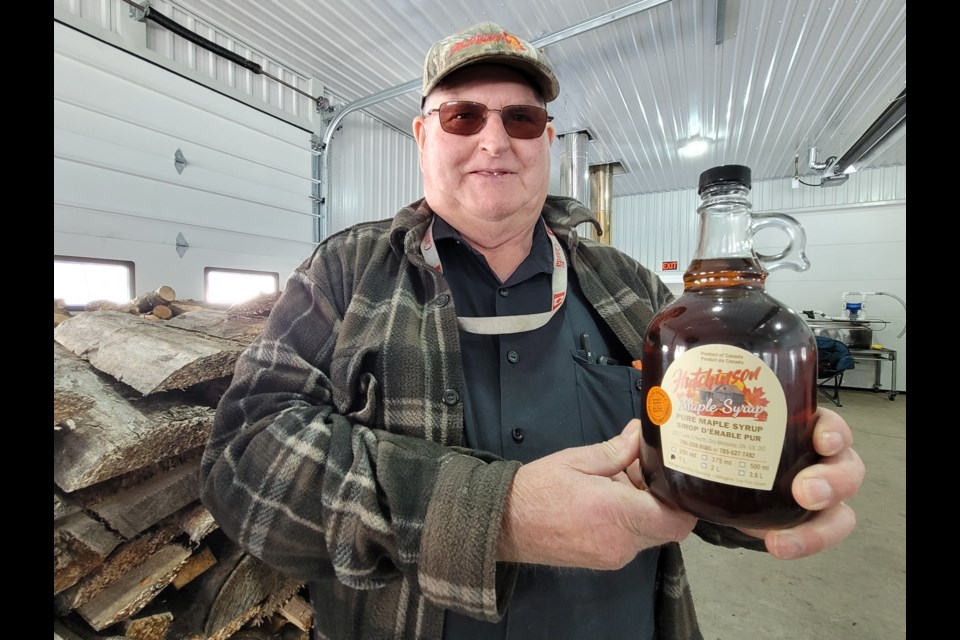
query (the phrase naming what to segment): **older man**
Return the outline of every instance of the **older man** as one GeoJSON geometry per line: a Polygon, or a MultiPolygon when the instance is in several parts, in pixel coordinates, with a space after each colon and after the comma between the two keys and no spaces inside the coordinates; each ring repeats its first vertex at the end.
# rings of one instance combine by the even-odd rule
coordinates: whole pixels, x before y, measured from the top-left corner
{"type": "Polygon", "coordinates": [[[592,219],[588,210],[573,199],[548,196],[550,146],[556,136],[545,106],[559,94],[559,84],[545,57],[528,43],[489,22],[437,42],[426,55],[421,114],[414,121],[426,196],[385,221],[358,225],[326,239],[290,278],[262,336],[244,353],[220,406],[202,466],[202,499],[228,535],[251,553],[309,585],[318,639],[405,638],[700,638],[678,544],[692,531],[714,544],[763,549],[780,558],[808,556],[841,541],[854,528],[853,512],[841,501],[857,492],[864,466],[850,446],[850,429],[837,414],[822,409],[813,438],[825,461],[801,472],[794,483],[797,500],[818,515],[791,530],[740,532],[670,509],[644,491],[639,466],[639,372],[628,366],[598,365],[588,350],[624,364],[638,357],[645,325],[672,296],[654,274],[615,249],[576,237],[575,226],[592,219]]]}

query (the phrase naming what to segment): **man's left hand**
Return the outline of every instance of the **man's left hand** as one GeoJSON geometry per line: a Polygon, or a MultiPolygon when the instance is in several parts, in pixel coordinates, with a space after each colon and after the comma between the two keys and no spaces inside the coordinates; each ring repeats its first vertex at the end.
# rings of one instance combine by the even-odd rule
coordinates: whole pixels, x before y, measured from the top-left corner
{"type": "Polygon", "coordinates": [[[824,457],[822,461],[803,470],[795,477],[792,487],[794,497],[801,506],[815,512],[814,516],[793,528],[774,530],[740,529],[747,534],[764,539],[768,553],[780,559],[794,559],[809,556],[840,543],[853,531],[856,523],[855,512],[843,501],[856,495],[865,475],[865,467],[861,458],[851,447],[853,437],[849,426],[841,416],[832,410],[819,407],[813,437],[816,451],[824,457]]]}

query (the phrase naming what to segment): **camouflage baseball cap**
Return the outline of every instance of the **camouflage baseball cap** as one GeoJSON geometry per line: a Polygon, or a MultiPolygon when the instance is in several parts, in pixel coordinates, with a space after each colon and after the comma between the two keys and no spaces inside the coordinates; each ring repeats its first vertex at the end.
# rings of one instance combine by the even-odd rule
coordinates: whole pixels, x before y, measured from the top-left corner
{"type": "Polygon", "coordinates": [[[544,54],[532,45],[492,22],[485,22],[474,25],[436,42],[426,54],[421,95],[424,99],[441,80],[454,71],[478,63],[501,64],[516,68],[528,74],[538,87],[547,102],[554,100],[559,94],[559,83],[544,54]]]}

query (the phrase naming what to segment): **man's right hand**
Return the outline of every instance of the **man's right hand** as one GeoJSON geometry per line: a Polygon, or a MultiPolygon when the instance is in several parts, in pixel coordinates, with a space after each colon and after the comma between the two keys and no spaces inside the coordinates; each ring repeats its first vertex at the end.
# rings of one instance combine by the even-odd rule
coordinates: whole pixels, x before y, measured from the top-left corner
{"type": "Polygon", "coordinates": [[[639,466],[640,422],[636,418],[627,424],[621,434],[607,441],[591,445],[566,449],[524,465],[517,472],[506,503],[497,559],[503,561],[598,569],[617,569],[623,567],[644,549],[685,539],[698,521],[694,516],[666,506],[645,490],[639,466]]]}

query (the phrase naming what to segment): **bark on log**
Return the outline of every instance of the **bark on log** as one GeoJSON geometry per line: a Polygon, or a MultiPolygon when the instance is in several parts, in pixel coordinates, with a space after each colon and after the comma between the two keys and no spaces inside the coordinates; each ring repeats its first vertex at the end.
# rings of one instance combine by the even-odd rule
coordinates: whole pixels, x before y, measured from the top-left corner
{"type": "Polygon", "coordinates": [[[172,469],[166,473],[158,475],[145,483],[114,494],[97,503],[88,507],[112,528],[128,539],[133,538],[151,526],[189,504],[199,499],[199,460],[193,460],[172,469]]]}
{"type": "Polygon", "coordinates": [[[61,519],[54,529],[54,596],[75,584],[101,566],[110,553],[121,543],[122,539],[85,513],[77,511],[61,519]]]}
{"type": "Polygon", "coordinates": [[[164,547],[81,607],[76,610],[95,630],[99,631],[137,613],[171,582],[179,569],[190,557],[190,550],[175,543],[164,547]]]}
{"type": "Polygon", "coordinates": [[[247,345],[263,331],[267,322],[266,318],[234,316],[224,310],[216,309],[197,309],[176,316],[167,322],[165,326],[197,332],[219,338],[229,339],[247,345]]]}
{"type": "Polygon", "coordinates": [[[127,397],[131,393],[120,384],[96,373],[89,364],[72,355],[58,343],[55,347],[54,410],[55,420],[69,414],[73,429],[54,431],[54,482],[63,490],[69,493],[203,446],[210,432],[215,412],[211,407],[185,404],[181,395],[173,394],[131,402],[127,397]]]}
{"type": "Polygon", "coordinates": [[[53,420],[55,425],[59,424],[65,420],[81,413],[94,406],[103,384],[87,363],[71,353],[55,341],[54,346],[54,415],[53,420]]]}
{"type": "Polygon", "coordinates": [[[172,327],[167,323],[150,322],[139,317],[110,311],[98,311],[82,314],[62,323],[54,329],[54,339],[76,355],[86,359],[97,369],[132,387],[144,395],[175,389],[184,389],[193,385],[233,374],[237,358],[245,345],[236,342],[172,327]]]}

